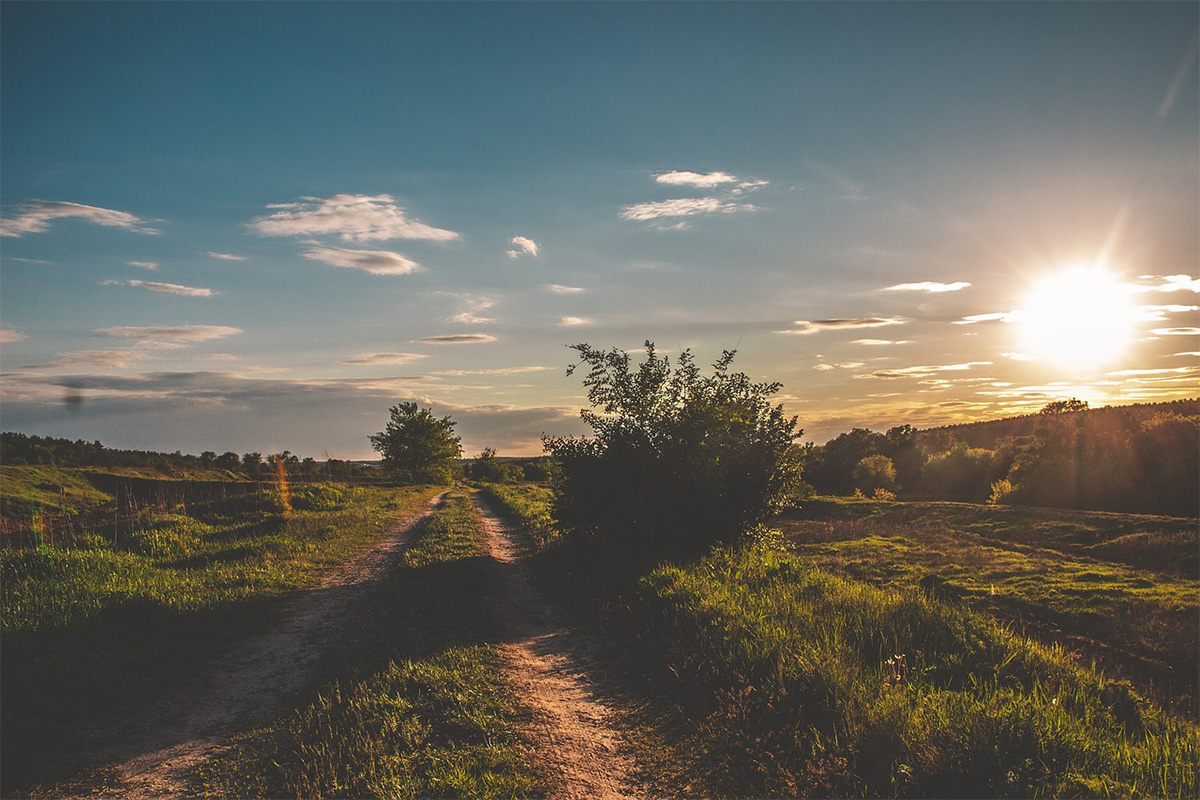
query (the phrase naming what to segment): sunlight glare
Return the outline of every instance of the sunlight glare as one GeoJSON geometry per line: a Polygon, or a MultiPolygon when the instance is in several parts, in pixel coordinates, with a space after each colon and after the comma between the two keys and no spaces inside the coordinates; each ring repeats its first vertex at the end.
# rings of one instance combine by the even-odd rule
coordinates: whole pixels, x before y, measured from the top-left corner
{"type": "Polygon", "coordinates": [[[1075,266],[1045,277],[1036,283],[1028,295],[1019,316],[1025,348],[1036,358],[1062,366],[1081,368],[1090,368],[1112,361],[1125,351],[1132,339],[1135,312],[1129,287],[1105,269],[1094,266],[1075,266]]]}

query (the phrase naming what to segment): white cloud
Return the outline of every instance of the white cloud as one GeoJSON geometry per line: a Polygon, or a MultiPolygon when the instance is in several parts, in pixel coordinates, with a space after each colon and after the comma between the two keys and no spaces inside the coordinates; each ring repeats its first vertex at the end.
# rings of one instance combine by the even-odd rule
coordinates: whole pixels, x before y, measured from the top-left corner
{"type": "Polygon", "coordinates": [[[1200,327],[1173,327],[1169,328],[1158,328],[1151,331],[1154,334],[1159,336],[1176,335],[1186,336],[1195,335],[1200,335],[1200,327]]]}
{"type": "Polygon", "coordinates": [[[517,258],[523,255],[531,255],[535,257],[539,255],[539,245],[533,240],[523,236],[515,236],[510,240],[514,248],[507,251],[507,255],[511,258],[517,258]]]}
{"type": "Polygon", "coordinates": [[[801,335],[806,335],[828,330],[839,330],[881,327],[904,324],[907,320],[900,318],[867,317],[867,318],[831,319],[809,321],[805,320],[795,320],[796,329],[775,331],[775,333],[801,335]]]}
{"type": "Polygon", "coordinates": [[[1019,312],[995,312],[972,315],[970,315],[954,322],[953,324],[960,325],[968,325],[989,322],[1001,321],[1002,322],[1014,322],[1017,318],[1019,312]]]}
{"type": "Polygon", "coordinates": [[[924,377],[947,371],[965,371],[977,366],[987,366],[993,363],[989,361],[970,362],[946,365],[926,366],[917,366],[887,370],[880,370],[870,373],[855,376],[856,379],[868,379],[872,378],[889,379],[908,377],[924,377]]]}
{"type": "Polygon", "coordinates": [[[158,262],[146,261],[127,261],[126,263],[130,266],[150,270],[157,270],[160,265],[158,262]]]}
{"type": "Polygon", "coordinates": [[[417,342],[429,344],[459,344],[486,343],[496,341],[496,337],[488,334],[455,334],[453,335],[444,335],[427,337],[416,340],[417,342]]]}
{"type": "Polygon", "coordinates": [[[421,270],[420,265],[400,254],[388,251],[347,249],[343,248],[315,247],[307,250],[302,254],[305,258],[318,261],[336,267],[358,269],[376,275],[401,275],[408,274],[421,270]]]}
{"type": "Polygon", "coordinates": [[[407,364],[429,357],[425,354],[403,353],[363,353],[345,360],[340,363],[351,365],[384,366],[395,366],[407,364]]]}
{"type": "Polygon", "coordinates": [[[882,291],[909,292],[922,292],[939,293],[959,291],[971,286],[970,282],[961,281],[950,283],[945,283],[929,281],[910,283],[902,283],[887,287],[882,291]]]}
{"type": "Polygon", "coordinates": [[[813,369],[820,371],[831,371],[837,369],[834,365],[826,363],[821,363],[814,365],[813,369]]]}
{"type": "Polygon", "coordinates": [[[96,332],[112,336],[145,340],[163,340],[168,342],[183,341],[201,341],[221,338],[242,333],[241,329],[227,326],[207,325],[181,325],[179,326],[116,326],[97,329],[96,332]]]}
{"type": "Polygon", "coordinates": [[[655,176],[655,181],[662,184],[677,186],[692,186],[702,188],[709,188],[725,184],[738,183],[738,178],[725,172],[714,172],[703,174],[687,171],[672,171],[655,176]]]}
{"type": "Polygon", "coordinates": [[[266,236],[303,236],[336,235],[345,241],[360,241],[398,239],[448,241],[460,238],[458,233],[443,229],[439,229],[409,218],[404,210],[388,195],[373,196],[340,194],[327,198],[304,197],[302,202],[270,205],[278,211],[250,222],[250,227],[266,236]]]}
{"type": "Polygon", "coordinates": [[[575,287],[556,284],[547,284],[546,288],[550,291],[557,294],[572,294],[585,292],[586,289],[579,287],[575,287]]]}
{"type": "Polygon", "coordinates": [[[208,252],[208,256],[213,259],[229,261],[244,261],[248,259],[246,257],[232,254],[213,252],[208,252]]]}
{"type": "Polygon", "coordinates": [[[27,335],[17,331],[9,329],[0,329],[0,343],[6,344],[25,340],[29,337],[27,335]]]}
{"type": "Polygon", "coordinates": [[[120,228],[139,233],[154,234],[158,231],[145,226],[145,221],[134,215],[124,212],[70,202],[35,200],[20,203],[16,217],[0,220],[0,237],[18,237],[30,233],[41,233],[48,230],[51,222],[56,219],[75,218],[103,226],[120,228]]]}
{"type": "Polygon", "coordinates": [[[1145,275],[1139,277],[1144,280],[1159,281],[1158,285],[1146,286],[1136,287],[1143,291],[1151,291],[1168,292],[1183,291],[1200,292],[1200,280],[1184,274],[1179,275],[1157,276],[1145,275]]]}
{"type": "Polygon", "coordinates": [[[206,297],[213,296],[212,289],[191,287],[176,284],[159,282],[149,282],[138,280],[131,280],[126,283],[121,281],[104,281],[103,283],[109,285],[127,285],[131,287],[139,287],[152,291],[187,296],[206,297]]]}
{"type": "Polygon", "coordinates": [[[496,302],[491,298],[484,296],[465,293],[441,292],[439,293],[455,298],[459,303],[463,310],[447,319],[447,321],[463,324],[486,324],[494,321],[494,319],[478,316],[476,312],[485,310],[494,306],[496,302]]]}
{"type": "Polygon", "coordinates": [[[563,326],[578,326],[590,324],[592,320],[585,318],[570,316],[562,317],[559,324],[563,326]]]}
{"type": "Polygon", "coordinates": [[[912,342],[909,340],[889,340],[869,338],[852,340],[852,343],[867,346],[883,346],[907,344],[912,342]]]}
{"type": "Polygon", "coordinates": [[[756,207],[750,204],[740,204],[713,197],[706,198],[685,198],[641,203],[623,207],[620,216],[625,220],[642,221],[717,213],[730,213],[755,211],[756,207]]]}

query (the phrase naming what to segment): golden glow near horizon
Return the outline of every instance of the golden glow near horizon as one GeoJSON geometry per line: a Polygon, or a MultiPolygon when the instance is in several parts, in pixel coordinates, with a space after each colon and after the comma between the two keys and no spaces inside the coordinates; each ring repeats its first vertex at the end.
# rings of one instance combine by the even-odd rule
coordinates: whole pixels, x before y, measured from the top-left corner
{"type": "Polygon", "coordinates": [[[1136,313],[1129,286],[1103,267],[1076,265],[1044,277],[1032,287],[1016,317],[1024,346],[1032,357],[1061,366],[1085,369],[1100,366],[1116,360],[1127,350],[1133,338],[1136,313]]]}

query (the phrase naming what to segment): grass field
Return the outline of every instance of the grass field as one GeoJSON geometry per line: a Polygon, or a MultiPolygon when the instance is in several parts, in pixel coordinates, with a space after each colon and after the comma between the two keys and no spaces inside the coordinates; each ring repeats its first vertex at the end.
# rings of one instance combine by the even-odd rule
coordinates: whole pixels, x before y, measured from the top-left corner
{"type": "MultiPolygon", "coordinates": [[[[629,684],[641,699],[628,721],[647,776],[666,794],[717,796],[1195,796],[1200,747],[1194,703],[1197,582],[1177,562],[1197,546],[1195,520],[933,503],[883,503],[825,500],[780,519],[751,546],[718,552],[695,564],[660,567],[622,597],[607,599],[607,622],[640,646],[615,645],[629,684]],[[1131,536],[1164,543],[1157,552],[1128,552],[1131,536]]],[[[547,584],[569,593],[574,588],[548,575],[547,584]]],[[[551,546],[544,562],[561,570],[551,546]]]]}
{"type": "Polygon", "coordinates": [[[103,535],[79,540],[74,547],[43,546],[0,551],[0,618],[3,622],[0,673],[4,700],[0,713],[3,730],[2,796],[10,796],[15,786],[61,779],[62,764],[89,746],[88,731],[113,710],[132,703],[149,702],[171,688],[178,674],[191,668],[225,640],[273,618],[281,598],[316,581],[320,573],[378,537],[397,516],[417,512],[438,490],[432,486],[387,490],[313,487],[292,497],[293,511],[285,513],[277,501],[266,497],[257,509],[235,514],[146,506],[103,535]]]}
{"type": "Polygon", "coordinates": [[[234,738],[228,751],[202,769],[206,790],[212,797],[523,797],[544,795],[545,787],[532,769],[528,747],[517,730],[526,713],[501,670],[488,622],[490,615],[478,592],[490,576],[476,516],[467,493],[455,490],[433,516],[363,614],[357,615],[339,647],[326,660],[323,672],[332,677],[310,702],[273,724],[234,738]]]}

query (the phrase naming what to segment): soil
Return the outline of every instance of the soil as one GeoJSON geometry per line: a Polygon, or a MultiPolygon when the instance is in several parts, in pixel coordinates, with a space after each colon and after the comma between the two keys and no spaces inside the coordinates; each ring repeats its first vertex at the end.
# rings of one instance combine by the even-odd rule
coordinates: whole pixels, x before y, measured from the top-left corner
{"type": "Polygon", "coordinates": [[[582,800],[586,798],[628,798],[645,796],[644,788],[636,784],[632,760],[622,752],[622,741],[613,721],[615,707],[591,678],[596,647],[586,636],[565,627],[550,604],[534,589],[511,532],[496,515],[478,491],[473,497],[481,519],[488,551],[499,567],[498,591],[492,602],[506,636],[500,648],[507,671],[533,715],[527,733],[536,746],[538,760],[551,782],[551,797],[563,800],[582,800]]]}

